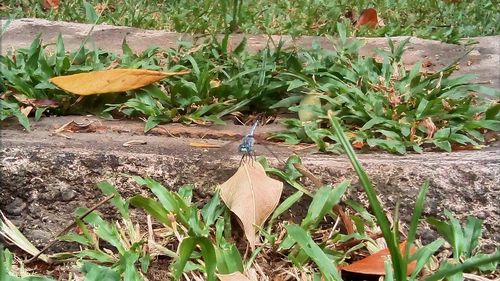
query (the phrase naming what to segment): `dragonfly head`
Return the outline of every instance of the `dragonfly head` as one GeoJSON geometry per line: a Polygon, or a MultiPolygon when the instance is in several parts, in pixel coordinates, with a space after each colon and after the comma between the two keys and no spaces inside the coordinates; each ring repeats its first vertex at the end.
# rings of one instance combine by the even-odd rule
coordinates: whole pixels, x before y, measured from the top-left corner
{"type": "Polygon", "coordinates": [[[239,145],[239,151],[243,153],[249,153],[254,149],[246,143],[243,143],[239,145]]]}

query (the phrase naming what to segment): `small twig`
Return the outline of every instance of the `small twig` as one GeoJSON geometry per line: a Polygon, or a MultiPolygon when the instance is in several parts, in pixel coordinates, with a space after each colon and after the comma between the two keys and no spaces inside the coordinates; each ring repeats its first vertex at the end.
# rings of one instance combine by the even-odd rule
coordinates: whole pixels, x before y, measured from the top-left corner
{"type": "Polygon", "coordinates": [[[55,238],[57,238],[69,230],[76,225],[76,222],[83,219],[92,212],[101,206],[114,197],[114,194],[108,196],[98,203],[93,207],[88,210],[65,227],[65,228],[60,231],[54,236],[52,236],[56,239],[53,240],[47,245],[38,253],[34,256],[26,261],[25,263],[29,263],[36,259],[37,258],[52,246],[59,241],[55,238]]]}
{"type": "MultiPolygon", "coordinates": [[[[339,216],[344,224],[345,227],[348,234],[353,234],[354,232],[354,227],[351,219],[347,216],[342,207],[338,204],[333,207],[334,212],[339,216]]],[[[322,181],[322,180],[317,177],[300,163],[294,163],[294,167],[301,173],[312,181],[314,185],[318,188],[323,186],[324,185],[322,181]]]]}

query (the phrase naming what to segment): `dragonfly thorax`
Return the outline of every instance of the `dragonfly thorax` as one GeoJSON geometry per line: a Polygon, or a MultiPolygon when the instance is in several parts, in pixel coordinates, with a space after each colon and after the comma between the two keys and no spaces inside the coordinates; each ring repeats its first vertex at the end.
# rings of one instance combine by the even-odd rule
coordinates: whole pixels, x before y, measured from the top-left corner
{"type": "Polygon", "coordinates": [[[242,141],[242,142],[239,146],[239,151],[243,153],[249,153],[253,152],[254,139],[253,135],[247,135],[242,141]]]}

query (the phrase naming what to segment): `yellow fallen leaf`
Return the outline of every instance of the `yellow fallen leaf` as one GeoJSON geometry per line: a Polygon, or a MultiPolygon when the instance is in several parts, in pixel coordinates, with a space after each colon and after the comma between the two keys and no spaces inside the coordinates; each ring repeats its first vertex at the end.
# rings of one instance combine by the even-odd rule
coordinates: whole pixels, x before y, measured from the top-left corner
{"type": "Polygon", "coordinates": [[[220,190],[221,198],[230,210],[239,218],[246,237],[252,249],[255,249],[256,240],[256,226],[260,227],[270,215],[278,205],[283,187],[283,183],[267,176],[263,167],[257,162],[251,161],[250,163],[244,162],[233,176],[220,186],[220,190]]]}
{"type": "Polygon", "coordinates": [[[112,70],[96,71],[71,75],[54,77],[48,80],[60,88],[71,93],[84,96],[88,95],[123,92],[140,88],[158,81],[170,76],[189,74],[191,71],[171,72],[173,73],[141,69],[110,69],[112,70]]]}

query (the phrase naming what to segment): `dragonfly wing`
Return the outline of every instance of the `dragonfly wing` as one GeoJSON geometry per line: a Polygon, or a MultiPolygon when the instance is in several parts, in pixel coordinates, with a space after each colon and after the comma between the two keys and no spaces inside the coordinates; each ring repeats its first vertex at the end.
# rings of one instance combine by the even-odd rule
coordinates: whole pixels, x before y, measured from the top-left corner
{"type": "Polygon", "coordinates": [[[230,159],[233,157],[241,155],[238,148],[239,144],[239,140],[235,140],[227,141],[212,141],[204,147],[196,147],[198,151],[202,154],[201,159],[202,162],[206,162],[214,160],[224,160],[230,159]]]}

